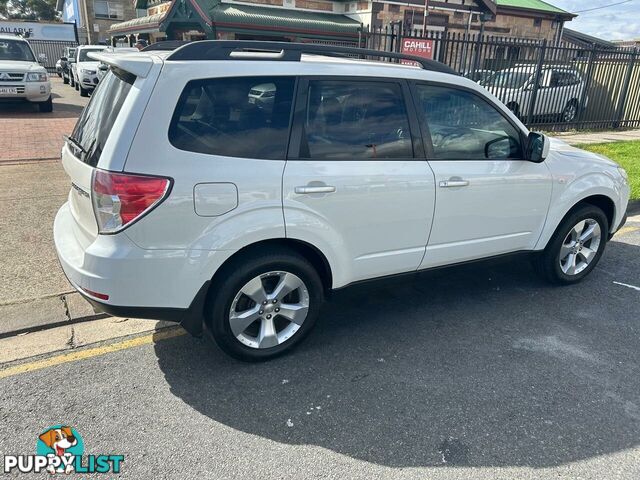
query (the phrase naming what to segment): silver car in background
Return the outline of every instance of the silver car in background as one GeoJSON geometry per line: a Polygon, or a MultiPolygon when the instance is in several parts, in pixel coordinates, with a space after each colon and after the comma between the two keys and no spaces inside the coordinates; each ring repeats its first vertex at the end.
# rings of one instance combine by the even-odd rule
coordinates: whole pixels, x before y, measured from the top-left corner
{"type": "MultiPolygon", "coordinates": [[[[562,66],[546,66],[541,69],[533,113],[534,116],[560,115],[561,120],[565,122],[571,122],[576,119],[585,87],[585,83],[581,75],[574,68],[562,66]]],[[[533,64],[501,70],[497,72],[480,84],[498,98],[519,117],[527,116],[533,98],[534,86],[536,78],[536,68],[533,64]]],[[[587,101],[585,97],[585,107],[587,101]]]]}

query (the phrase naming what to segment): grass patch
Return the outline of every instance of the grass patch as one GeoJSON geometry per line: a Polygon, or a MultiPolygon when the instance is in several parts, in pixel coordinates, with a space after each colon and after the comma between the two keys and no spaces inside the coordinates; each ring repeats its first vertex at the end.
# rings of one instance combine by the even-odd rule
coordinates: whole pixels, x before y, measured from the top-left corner
{"type": "Polygon", "coordinates": [[[609,143],[576,145],[579,148],[604,155],[612,159],[625,169],[629,177],[629,182],[631,189],[630,200],[640,200],[640,140],[636,141],[613,142],[609,143]]]}

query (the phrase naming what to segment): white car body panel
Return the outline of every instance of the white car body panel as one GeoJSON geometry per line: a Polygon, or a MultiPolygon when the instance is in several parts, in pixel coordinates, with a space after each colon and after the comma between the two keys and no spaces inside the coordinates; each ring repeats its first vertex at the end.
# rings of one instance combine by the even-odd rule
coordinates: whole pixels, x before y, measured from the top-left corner
{"type": "Polygon", "coordinates": [[[443,188],[437,187],[435,217],[425,257],[420,269],[438,266],[521,250],[531,250],[535,247],[543,227],[552,191],[551,175],[545,163],[535,163],[517,160],[495,160],[447,161],[440,160],[429,162],[435,174],[436,185],[454,178],[470,182],[467,186],[443,188]]]}
{"type": "MultiPolygon", "coordinates": [[[[616,204],[616,220],[610,228],[613,232],[622,219],[630,192],[615,165],[586,152],[570,151],[554,142],[547,160],[540,164],[522,161],[366,161],[299,161],[246,159],[202,154],[177,149],[169,142],[168,129],[179,97],[189,80],[215,77],[308,75],[355,76],[425,80],[466,87],[490,99],[496,99],[473,81],[461,77],[391,64],[306,57],[302,62],[229,61],[164,62],[168,53],[139,53],[135,64],[149,66],[132,88],[106,142],[97,169],[171,177],[173,184],[169,196],[146,216],[115,235],[98,235],[89,197],[71,198],[56,216],[54,236],[64,270],[74,285],[109,294],[109,305],[187,308],[202,285],[237,251],[264,240],[293,239],[313,245],[327,260],[333,275],[331,287],[336,288],[364,279],[480,258],[510,251],[542,249],[567,211],[580,200],[592,194],[604,194],[616,204]],[[294,189],[317,180],[336,187],[335,193],[300,195],[294,189]],[[442,189],[437,186],[454,175],[470,180],[467,187],[442,189]],[[193,193],[197,184],[210,184],[197,199],[193,193]],[[231,184],[237,189],[237,205],[232,201],[231,184]]],[[[73,182],[83,189],[91,189],[90,169],[63,149],[63,163],[73,182]]],[[[525,135],[529,132],[505,106],[496,102],[494,106],[515,123],[525,135]]],[[[126,54],[108,58],[109,64],[124,67],[126,54]]]]}

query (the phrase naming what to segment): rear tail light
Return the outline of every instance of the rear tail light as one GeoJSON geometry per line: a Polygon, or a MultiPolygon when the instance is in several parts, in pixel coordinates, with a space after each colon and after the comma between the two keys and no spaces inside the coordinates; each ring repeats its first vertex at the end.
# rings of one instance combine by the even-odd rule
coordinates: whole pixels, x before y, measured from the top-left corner
{"type": "Polygon", "coordinates": [[[167,196],[171,183],[169,178],[142,175],[123,174],[96,169],[93,174],[92,189],[92,199],[94,212],[98,225],[99,233],[104,234],[117,233],[154,208],[167,196]]]}

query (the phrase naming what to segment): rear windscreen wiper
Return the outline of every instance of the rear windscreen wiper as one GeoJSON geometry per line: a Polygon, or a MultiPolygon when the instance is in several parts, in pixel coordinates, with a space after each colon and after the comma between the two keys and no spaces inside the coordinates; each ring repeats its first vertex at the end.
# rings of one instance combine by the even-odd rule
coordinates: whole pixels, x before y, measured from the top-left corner
{"type": "Polygon", "coordinates": [[[88,153],[86,149],[81,145],[79,141],[71,136],[64,136],[65,140],[72,144],[73,146],[79,150],[86,156],[88,153]]]}

